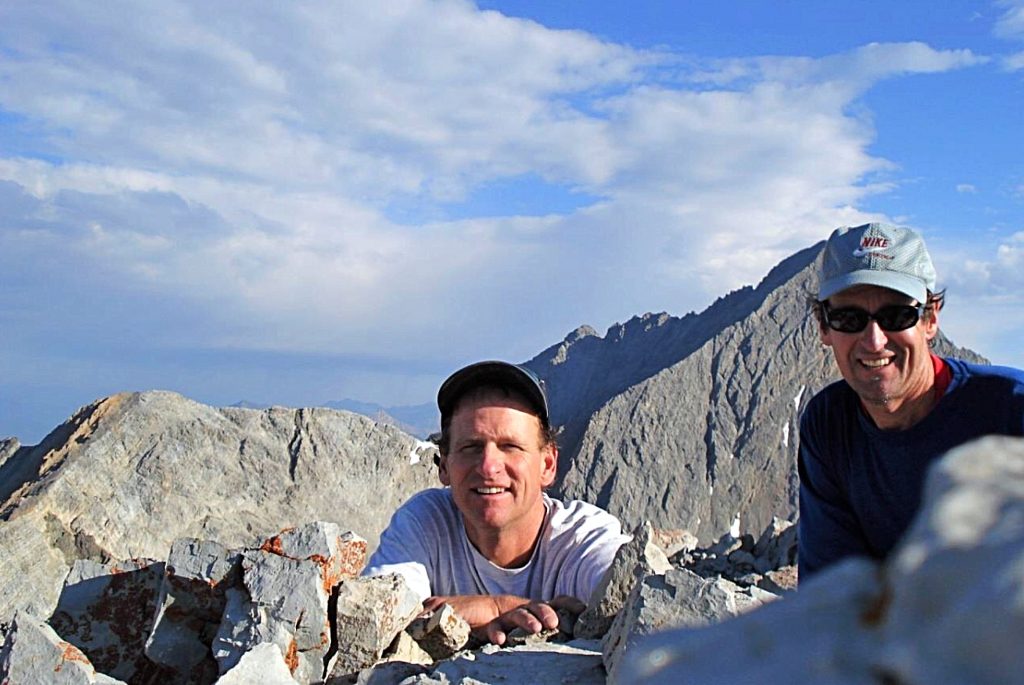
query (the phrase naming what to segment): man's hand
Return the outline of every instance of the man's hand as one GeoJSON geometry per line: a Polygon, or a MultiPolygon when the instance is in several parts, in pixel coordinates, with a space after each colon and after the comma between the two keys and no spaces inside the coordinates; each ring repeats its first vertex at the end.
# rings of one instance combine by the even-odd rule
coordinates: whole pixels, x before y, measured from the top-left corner
{"type": "Polygon", "coordinates": [[[448,603],[468,622],[477,638],[501,645],[507,641],[508,633],[518,627],[529,633],[536,633],[546,629],[559,628],[558,610],[567,611],[575,615],[582,612],[586,606],[580,600],[569,596],[560,596],[548,602],[530,601],[524,598],[507,595],[488,596],[484,595],[468,596],[431,597],[423,603],[425,611],[435,610],[443,604],[448,603]]]}
{"type": "Polygon", "coordinates": [[[482,630],[486,625],[500,616],[530,602],[527,598],[509,595],[458,595],[454,596],[432,596],[423,602],[423,614],[436,610],[446,603],[452,606],[455,612],[467,621],[478,637],[482,638],[484,634],[482,630]]]}

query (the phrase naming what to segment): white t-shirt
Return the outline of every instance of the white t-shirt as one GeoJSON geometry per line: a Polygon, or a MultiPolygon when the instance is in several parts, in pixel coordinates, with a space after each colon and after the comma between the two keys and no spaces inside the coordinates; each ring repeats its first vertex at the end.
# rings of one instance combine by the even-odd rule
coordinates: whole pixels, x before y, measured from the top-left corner
{"type": "Polygon", "coordinates": [[[542,495],[547,512],[540,539],[529,562],[520,568],[509,569],[495,565],[478,552],[467,537],[462,517],[447,488],[434,488],[417,493],[396,511],[362,574],[367,577],[399,572],[422,598],[438,595],[510,594],[544,602],[560,595],[569,595],[586,602],[610,565],[619,547],[631,539],[623,534],[618,519],[602,509],[581,501],[562,502],[542,495]]]}

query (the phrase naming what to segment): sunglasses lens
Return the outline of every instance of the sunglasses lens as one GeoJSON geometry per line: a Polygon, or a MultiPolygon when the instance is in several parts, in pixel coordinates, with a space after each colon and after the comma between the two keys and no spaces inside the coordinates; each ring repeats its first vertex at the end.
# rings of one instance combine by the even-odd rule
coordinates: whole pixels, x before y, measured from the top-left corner
{"type": "Polygon", "coordinates": [[[919,316],[919,308],[907,305],[890,305],[882,308],[874,314],[874,318],[882,329],[889,331],[900,331],[909,328],[917,323],[919,316]]]}
{"type": "Polygon", "coordinates": [[[914,326],[918,321],[922,308],[918,306],[906,305],[890,305],[881,308],[873,314],[856,307],[833,309],[825,308],[826,320],[830,328],[837,331],[847,333],[857,333],[864,330],[870,320],[874,319],[883,330],[892,332],[901,331],[914,326]]]}
{"type": "Polygon", "coordinates": [[[827,315],[827,321],[829,326],[833,329],[841,332],[852,333],[858,332],[864,329],[867,325],[869,318],[868,313],[862,309],[852,308],[840,308],[842,309],[828,310],[827,315]]]}

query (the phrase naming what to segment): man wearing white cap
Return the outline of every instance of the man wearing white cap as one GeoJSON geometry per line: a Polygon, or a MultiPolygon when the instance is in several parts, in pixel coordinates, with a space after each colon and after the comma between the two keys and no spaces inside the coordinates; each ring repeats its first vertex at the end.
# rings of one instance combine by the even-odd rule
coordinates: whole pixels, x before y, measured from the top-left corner
{"type": "Polygon", "coordinates": [[[362,575],[402,574],[412,588],[420,593],[427,610],[448,603],[469,622],[478,636],[502,645],[508,630],[519,627],[531,632],[558,627],[556,607],[579,611],[609,567],[619,547],[629,540],[616,518],[598,507],[579,501],[563,503],[547,496],[544,490],[555,480],[558,452],[550,425],[547,397],[541,381],[527,368],[499,361],[485,361],[462,368],[443,382],[438,394],[441,423],[439,478],[444,488],[426,490],[414,496],[396,512],[362,575]]]}
{"type": "Polygon", "coordinates": [[[1024,435],[1024,373],[1017,369],[977,365],[933,355],[929,347],[938,332],[938,316],[944,301],[944,291],[936,291],[936,273],[921,236],[909,229],[875,223],[833,231],[822,255],[819,291],[815,307],[822,342],[831,348],[843,378],[812,398],[801,420],[799,456],[800,488],[799,560],[801,581],[848,555],[883,558],[895,545],[918,510],[928,465],[951,448],[986,434],[1024,435]]]}

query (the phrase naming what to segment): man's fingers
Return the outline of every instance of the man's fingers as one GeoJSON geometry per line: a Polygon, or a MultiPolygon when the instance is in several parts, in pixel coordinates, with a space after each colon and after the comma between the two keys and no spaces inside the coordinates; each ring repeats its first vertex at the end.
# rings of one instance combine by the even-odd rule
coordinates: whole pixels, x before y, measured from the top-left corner
{"type": "Polygon", "coordinates": [[[525,607],[531,615],[536,621],[535,628],[531,628],[532,632],[538,632],[543,629],[552,629],[557,628],[559,623],[557,612],[549,604],[540,602],[532,602],[525,607]]]}
{"type": "Polygon", "coordinates": [[[507,633],[517,628],[529,633],[537,633],[546,629],[555,629],[559,627],[559,620],[557,612],[550,604],[542,602],[530,602],[507,612],[497,617],[486,625],[485,632],[488,641],[498,645],[503,645],[507,640],[507,633]]]}
{"type": "Polygon", "coordinates": [[[557,613],[548,604],[539,602],[531,602],[503,615],[499,620],[506,628],[519,627],[531,633],[535,633],[545,629],[556,628],[558,624],[557,613]]]}
{"type": "Polygon", "coordinates": [[[422,610],[418,616],[423,616],[435,611],[446,603],[446,597],[432,596],[423,601],[422,606],[422,610]]]}
{"type": "Polygon", "coordinates": [[[499,620],[497,619],[488,624],[486,631],[488,641],[499,646],[504,644],[507,638],[506,633],[501,628],[499,624],[499,620]]]}

